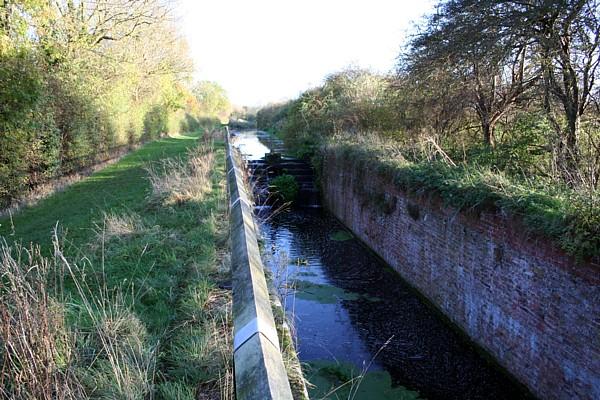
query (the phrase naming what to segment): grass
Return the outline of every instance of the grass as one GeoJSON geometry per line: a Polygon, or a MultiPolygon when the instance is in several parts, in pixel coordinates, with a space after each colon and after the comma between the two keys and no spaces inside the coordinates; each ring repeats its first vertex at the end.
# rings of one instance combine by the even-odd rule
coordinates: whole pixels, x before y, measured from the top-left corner
{"type": "Polygon", "coordinates": [[[9,221],[2,221],[2,234],[8,236],[11,243],[4,243],[1,257],[2,275],[0,282],[1,309],[0,352],[5,368],[0,373],[0,392],[1,396],[22,398],[165,399],[196,399],[231,398],[233,392],[231,358],[231,297],[229,291],[221,288],[229,281],[226,246],[226,205],[224,187],[224,143],[198,145],[197,136],[180,136],[151,143],[113,165],[13,217],[14,231],[9,221]],[[20,376],[31,381],[31,376],[45,377],[43,383],[25,387],[14,379],[20,376]],[[42,247],[19,247],[21,243],[39,243],[42,247]],[[53,241],[52,231],[58,220],[60,228],[53,241]],[[17,335],[18,330],[40,334],[17,335]],[[22,299],[30,299],[23,307],[22,299]],[[46,388],[41,393],[34,388],[46,388]]]}
{"type": "Polygon", "coordinates": [[[51,242],[52,231],[58,222],[62,228],[68,230],[69,242],[82,243],[93,236],[93,222],[98,220],[103,211],[110,210],[115,213],[126,211],[142,210],[151,188],[146,176],[145,165],[150,162],[182,155],[185,151],[196,143],[198,135],[169,137],[149,143],[138,150],[124,157],[118,162],[69,187],[65,190],[40,201],[36,206],[23,209],[15,216],[0,218],[0,235],[12,241],[17,240],[38,243],[49,249],[51,242]]]}

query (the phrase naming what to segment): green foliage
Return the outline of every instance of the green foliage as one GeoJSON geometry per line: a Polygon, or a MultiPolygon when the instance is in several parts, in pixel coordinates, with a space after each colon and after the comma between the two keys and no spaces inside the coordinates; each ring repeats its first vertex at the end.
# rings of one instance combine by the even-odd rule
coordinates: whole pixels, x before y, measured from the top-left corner
{"type": "Polygon", "coordinates": [[[158,138],[164,134],[168,131],[168,110],[166,106],[162,105],[153,105],[150,109],[146,114],[144,118],[144,124],[143,139],[150,140],[158,138]]]}
{"type": "Polygon", "coordinates": [[[257,128],[263,130],[273,132],[273,133],[281,131],[287,117],[292,101],[289,102],[270,104],[257,111],[256,118],[257,128]]]}
{"type": "MultiPolygon", "coordinates": [[[[598,107],[588,107],[582,115],[575,143],[567,144],[560,130],[569,118],[560,116],[559,103],[544,104],[543,91],[528,59],[533,55],[527,47],[498,49],[499,42],[472,49],[478,54],[453,54],[465,48],[444,45],[445,35],[416,39],[412,45],[420,45],[401,58],[398,76],[393,79],[351,69],[330,75],[322,86],[305,91],[298,98],[283,104],[270,105],[257,112],[258,127],[273,132],[283,139],[294,155],[310,159],[316,167],[323,161],[317,150],[325,144],[343,152],[352,152],[348,162],[361,163],[394,178],[399,187],[418,193],[437,193],[447,204],[462,210],[481,210],[500,211],[518,217],[531,232],[551,238],[566,251],[579,259],[598,259],[598,245],[600,169],[600,136],[598,107]],[[516,68],[522,64],[523,76],[498,76],[494,66],[498,59],[480,60],[485,49],[501,50],[503,60],[516,68]],[[444,55],[436,58],[442,65],[427,63],[420,65],[418,57],[431,58],[434,50],[444,55]],[[487,140],[482,140],[483,122],[488,124],[487,140]]],[[[382,193],[372,193],[369,198],[384,212],[391,212],[396,205],[382,193]]],[[[468,3],[474,7],[463,12],[476,19],[490,17],[478,13],[477,3],[466,0],[454,4],[468,3]]]]}
{"type": "Polygon", "coordinates": [[[493,148],[478,141],[474,141],[462,149],[450,140],[446,140],[446,147],[451,158],[457,160],[464,159],[470,164],[497,170],[512,176],[525,177],[535,176],[549,170],[552,158],[552,154],[546,142],[546,136],[549,129],[548,123],[544,116],[538,113],[520,113],[510,125],[502,126],[498,133],[499,139],[497,145],[493,148]]]}
{"type": "Polygon", "coordinates": [[[0,11],[0,208],[8,205],[27,190],[52,178],[73,172],[107,158],[117,149],[157,138],[164,134],[195,131],[201,127],[200,119],[222,118],[228,101],[223,91],[214,83],[202,85],[204,95],[198,99],[187,86],[190,79],[191,67],[186,48],[169,19],[165,4],[156,0],[115,1],[108,7],[79,7],[70,2],[59,5],[53,1],[30,0],[23,2],[5,2],[0,11]]]}
{"type": "Polygon", "coordinates": [[[321,139],[342,132],[357,134],[362,131],[387,131],[395,129],[395,104],[392,93],[388,89],[387,78],[364,70],[350,68],[328,76],[323,86],[306,91],[297,99],[286,103],[270,105],[258,111],[257,116],[258,128],[281,134],[299,158],[308,158],[313,154],[321,139]]]}
{"type": "Polygon", "coordinates": [[[270,183],[270,191],[277,194],[284,202],[293,202],[296,198],[298,194],[299,190],[299,186],[295,178],[291,175],[283,174],[272,179],[270,183]]]}
{"type": "Polygon", "coordinates": [[[229,101],[225,90],[215,82],[203,81],[194,86],[193,93],[196,97],[201,105],[201,115],[204,116],[218,117],[222,122],[226,122],[232,109],[232,107],[229,101]]]}
{"type": "Polygon", "coordinates": [[[192,400],[196,399],[195,392],[195,388],[178,382],[166,382],[158,385],[158,395],[160,399],[171,400],[192,400]]]}
{"type": "Polygon", "coordinates": [[[23,49],[13,51],[12,54],[4,54],[0,53],[0,86],[0,120],[6,123],[13,122],[22,117],[30,109],[34,106],[41,93],[43,85],[41,81],[40,71],[35,66],[35,58],[30,50],[23,49]]]}

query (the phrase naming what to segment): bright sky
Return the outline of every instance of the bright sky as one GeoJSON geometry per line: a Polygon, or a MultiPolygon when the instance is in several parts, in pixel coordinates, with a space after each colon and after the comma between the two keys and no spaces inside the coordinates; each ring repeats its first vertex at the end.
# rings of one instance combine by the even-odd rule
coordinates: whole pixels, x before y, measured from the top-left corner
{"type": "Polygon", "coordinates": [[[385,73],[393,68],[402,43],[422,16],[433,9],[434,0],[180,0],[179,5],[183,32],[187,38],[196,69],[195,79],[217,81],[226,91],[234,104],[253,106],[295,97],[302,91],[321,83],[325,76],[350,65],[368,68],[385,73]]]}

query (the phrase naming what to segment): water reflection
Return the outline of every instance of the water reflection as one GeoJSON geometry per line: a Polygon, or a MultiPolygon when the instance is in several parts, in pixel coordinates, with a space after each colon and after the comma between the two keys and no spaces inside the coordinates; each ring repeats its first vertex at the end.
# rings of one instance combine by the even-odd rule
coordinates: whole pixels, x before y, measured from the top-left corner
{"type": "Polygon", "coordinates": [[[271,152],[270,148],[266,146],[262,143],[257,135],[256,131],[246,131],[242,132],[237,132],[234,137],[233,141],[233,145],[237,147],[240,151],[244,158],[248,160],[259,160],[263,158],[267,154],[271,152]]]}

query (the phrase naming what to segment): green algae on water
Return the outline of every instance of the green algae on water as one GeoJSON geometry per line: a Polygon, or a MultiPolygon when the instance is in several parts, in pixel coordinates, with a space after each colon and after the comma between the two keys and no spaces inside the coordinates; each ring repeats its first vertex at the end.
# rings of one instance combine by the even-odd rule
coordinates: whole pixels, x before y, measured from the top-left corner
{"type": "Polygon", "coordinates": [[[331,234],[330,234],[329,238],[334,241],[345,241],[353,239],[354,237],[351,233],[345,230],[339,230],[335,232],[331,234]]]}
{"type": "MultiPolygon", "coordinates": [[[[360,299],[364,299],[371,302],[375,302],[382,301],[381,298],[350,292],[335,286],[325,284],[321,284],[303,280],[298,280],[294,282],[295,294],[298,298],[313,301],[324,304],[333,304],[341,300],[346,300],[355,301],[360,299]]],[[[307,277],[315,275],[314,273],[306,272],[308,273],[301,273],[298,275],[307,277]]]]}
{"type": "Polygon", "coordinates": [[[392,387],[392,382],[389,373],[385,371],[378,371],[368,372],[362,376],[360,370],[350,364],[319,360],[306,363],[305,375],[309,382],[315,386],[310,386],[309,393],[310,398],[328,400],[348,399],[363,400],[420,400],[419,392],[410,390],[402,386],[392,387]]]}
{"type": "Polygon", "coordinates": [[[298,273],[299,276],[308,277],[317,277],[318,275],[318,274],[312,271],[303,271],[298,273]]]}
{"type": "Polygon", "coordinates": [[[297,297],[302,299],[309,300],[321,303],[330,304],[336,303],[339,300],[357,300],[360,296],[359,294],[348,292],[340,288],[333,286],[324,284],[320,284],[302,280],[295,281],[296,295],[297,297]]]}

